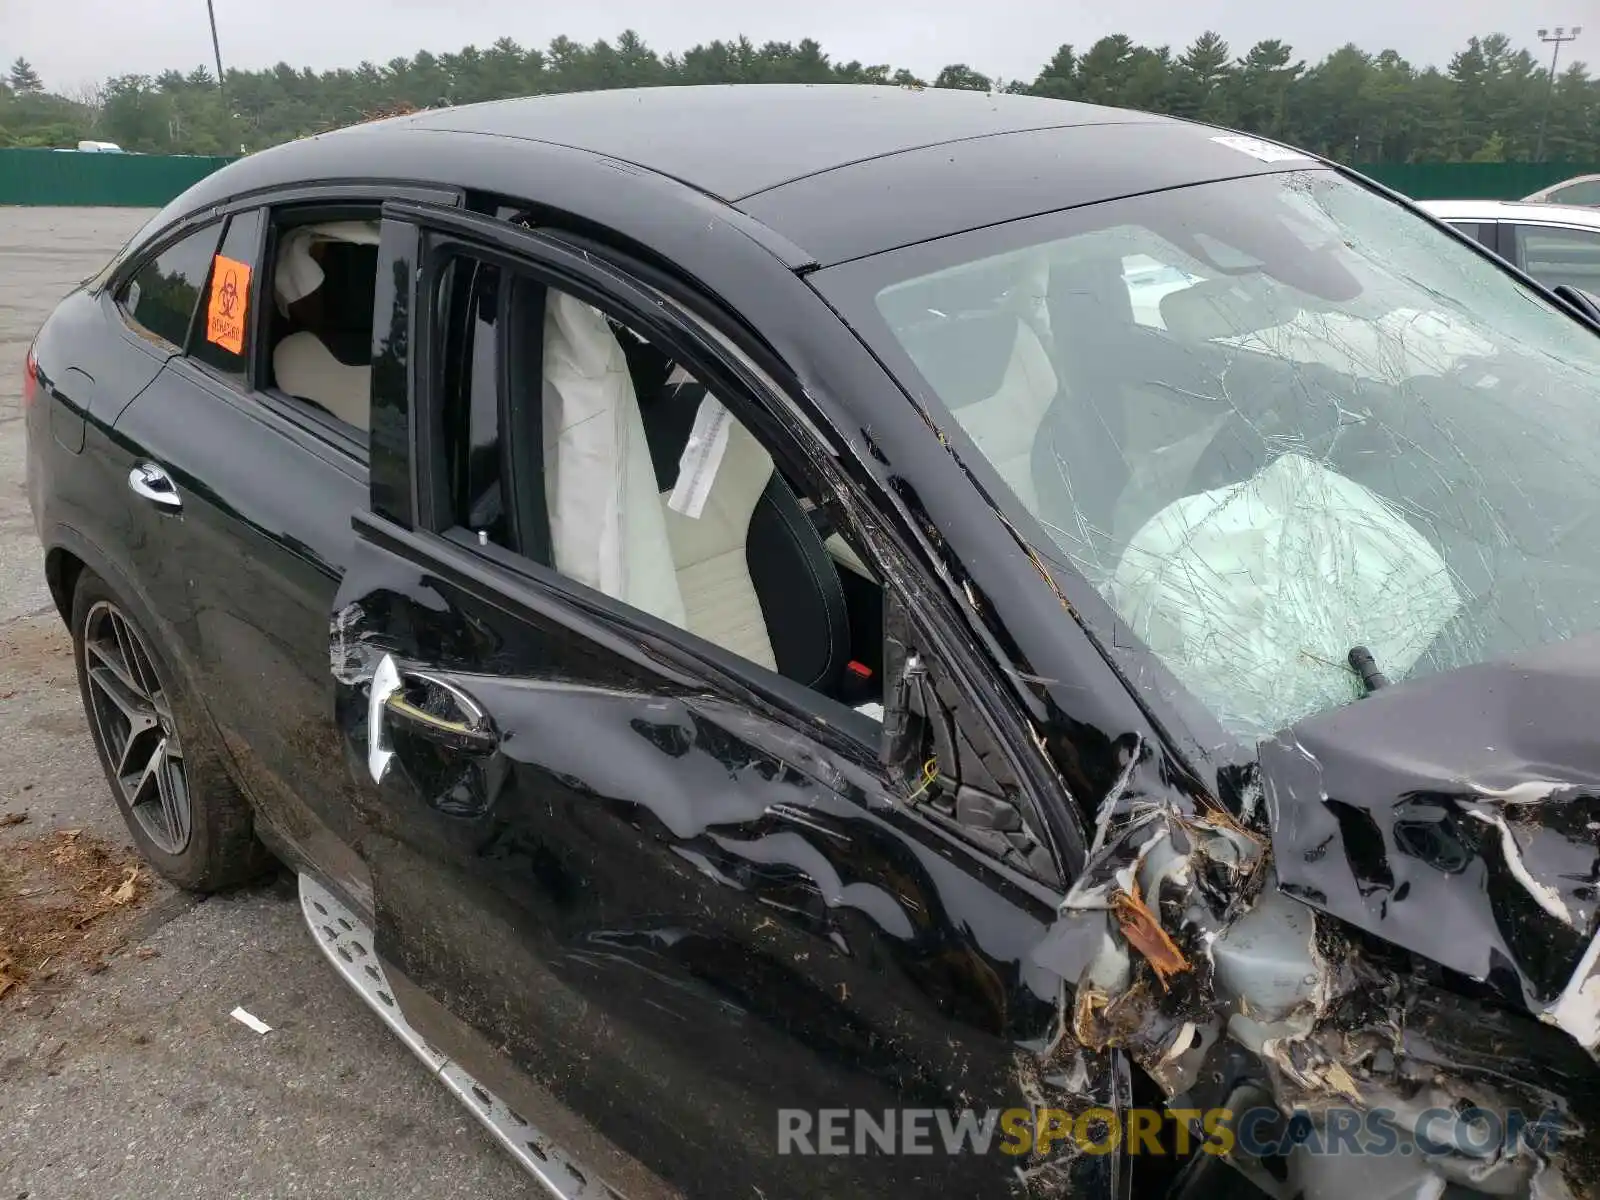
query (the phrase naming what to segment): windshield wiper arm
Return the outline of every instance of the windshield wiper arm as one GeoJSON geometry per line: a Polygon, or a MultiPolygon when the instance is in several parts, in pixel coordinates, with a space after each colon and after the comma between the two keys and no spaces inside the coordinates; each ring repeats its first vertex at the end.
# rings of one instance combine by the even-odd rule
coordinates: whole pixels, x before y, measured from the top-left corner
{"type": "Polygon", "coordinates": [[[1360,678],[1368,694],[1389,685],[1389,681],[1379,668],[1372,653],[1365,646],[1356,646],[1348,652],[1348,663],[1360,678]]]}

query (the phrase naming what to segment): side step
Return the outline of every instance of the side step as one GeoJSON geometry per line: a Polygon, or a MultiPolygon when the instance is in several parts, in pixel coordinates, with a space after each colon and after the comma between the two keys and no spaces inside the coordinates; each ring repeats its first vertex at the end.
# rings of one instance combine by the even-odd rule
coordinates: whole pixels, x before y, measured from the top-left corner
{"type": "Polygon", "coordinates": [[[372,931],[329,891],[303,873],[299,877],[299,894],[304,918],[321,950],[347,983],[424,1064],[488,1130],[549,1195],[560,1200],[623,1200],[617,1191],[597,1179],[558,1150],[553,1143],[454,1062],[438,1052],[411,1027],[401,1012],[374,951],[372,931]]]}

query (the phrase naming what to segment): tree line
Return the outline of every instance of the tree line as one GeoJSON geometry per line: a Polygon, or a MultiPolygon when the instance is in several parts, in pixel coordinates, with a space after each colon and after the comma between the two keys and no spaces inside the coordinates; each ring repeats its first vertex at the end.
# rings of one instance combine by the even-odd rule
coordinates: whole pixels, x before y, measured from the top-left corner
{"type": "Polygon", "coordinates": [[[900,67],[833,61],[816,41],[755,43],[743,37],[660,55],[629,30],[614,40],[582,44],[560,36],[540,50],[503,38],[489,47],[407,57],[320,72],[281,63],[266,70],[227,70],[222,89],[209,69],[119,75],[65,94],[50,91],[27,60],[19,57],[0,81],[0,146],[71,146],[86,138],[114,141],[131,152],[234,154],[376,117],[424,108],[532,94],[675,84],[746,83],[870,83],[996,90],[1128,107],[1200,119],[1286,141],[1346,162],[1532,161],[1600,162],[1600,81],[1575,61],[1556,75],[1502,33],[1472,38],[1445,68],[1417,67],[1390,49],[1373,55],[1350,43],[1310,66],[1280,40],[1260,41],[1239,57],[1221,36],[1207,31],[1181,51],[1140,45],[1120,33],[1104,37],[1083,50],[1063,44],[1031,80],[1002,80],[956,62],[927,81],[900,67]]]}

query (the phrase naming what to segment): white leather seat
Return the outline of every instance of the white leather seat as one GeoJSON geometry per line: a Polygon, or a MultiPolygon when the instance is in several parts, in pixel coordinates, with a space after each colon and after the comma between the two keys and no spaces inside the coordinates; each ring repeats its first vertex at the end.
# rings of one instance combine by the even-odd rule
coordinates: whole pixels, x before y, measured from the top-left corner
{"type": "Polygon", "coordinates": [[[1034,448],[1042,423],[1057,395],[1058,381],[1048,355],[1032,326],[1018,319],[1010,355],[996,390],[986,398],[953,408],[954,417],[1030,513],[1039,513],[1038,493],[1033,474],[1034,448]]]}
{"type": "MultiPolygon", "coordinates": [[[[348,364],[340,361],[314,332],[303,329],[281,340],[273,349],[273,369],[276,385],[287,394],[312,402],[361,432],[370,429],[370,363],[348,364]]],[[[380,231],[376,221],[344,221],[290,228],[285,234],[279,249],[272,283],[280,312],[287,313],[291,305],[319,290],[324,282],[324,272],[310,251],[316,241],[377,245],[380,231]]]]}
{"type": "Polygon", "coordinates": [[[771,457],[749,431],[730,416],[727,444],[700,516],[692,518],[668,507],[671,491],[659,495],[689,631],[768,669],[776,670],[775,656],[760,601],[750,572],[747,551],[752,515],[775,470],[771,457]]]}
{"type": "Polygon", "coordinates": [[[776,669],[772,643],[748,563],[747,547],[752,516],[775,470],[771,457],[748,430],[729,416],[728,438],[697,517],[669,508],[670,491],[660,492],[626,358],[609,322],[596,309],[568,295],[551,292],[546,303],[543,406],[546,488],[554,566],[562,573],[767,668],[776,669]]]}
{"type": "Polygon", "coordinates": [[[273,350],[273,369],[277,386],[286,393],[319,405],[340,420],[362,431],[369,430],[371,370],[369,365],[352,366],[339,361],[313,332],[300,331],[282,340],[273,350]]]}

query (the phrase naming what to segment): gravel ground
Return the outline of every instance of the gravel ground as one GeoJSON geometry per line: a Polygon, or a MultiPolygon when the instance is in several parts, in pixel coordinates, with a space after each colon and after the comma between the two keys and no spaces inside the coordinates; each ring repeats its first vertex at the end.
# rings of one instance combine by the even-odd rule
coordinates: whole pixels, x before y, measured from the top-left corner
{"type": "MultiPolygon", "coordinates": [[[[200,902],[158,885],[132,921],[130,948],[99,974],[80,976],[59,991],[0,999],[0,1200],[114,1200],[118,1198],[393,1197],[489,1199],[530,1195],[524,1176],[336,977],[304,930],[290,879],[200,902]],[[256,1035],[227,1016],[239,1004],[274,1027],[268,1035],[256,1035]]],[[[0,812],[26,811],[28,823],[0,831],[0,848],[57,829],[86,828],[123,847],[129,842],[86,733],[65,632],[49,601],[24,490],[24,436],[19,411],[22,362],[32,334],[59,297],[98,268],[150,215],[136,210],[0,208],[0,734],[0,812]]]]}

